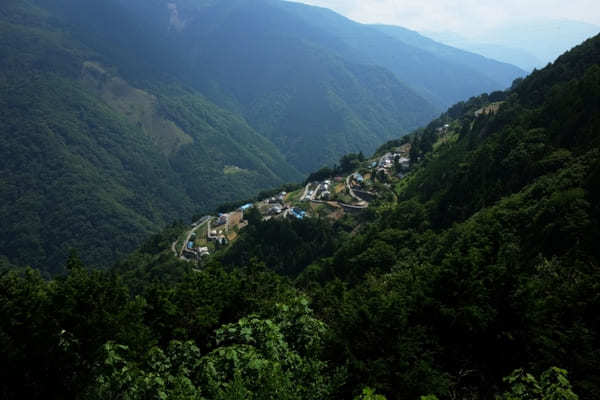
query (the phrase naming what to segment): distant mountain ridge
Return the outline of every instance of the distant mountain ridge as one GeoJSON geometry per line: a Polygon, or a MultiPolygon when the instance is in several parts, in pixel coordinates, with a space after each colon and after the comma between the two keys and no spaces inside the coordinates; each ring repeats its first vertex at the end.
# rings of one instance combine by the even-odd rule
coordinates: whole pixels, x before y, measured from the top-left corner
{"type": "Polygon", "coordinates": [[[544,19],[534,20],[514,20],[509,24],[486,30],[482,29],[477,35],[467,38],[452,32],[425,32],[424,34],[429,37],[452,46],[471,51],[499,60],[517,65],[527,71],[531,71],[535,68],[539,69],[554,61],[558,56],[587,39],[600,33],[600,27],[595,25],[580,21],[544,19]]]}
{"type": "Polygon", "coordinates": [[[481,74],[485,76],[497,85],[502,86],[509,87],[513,80],[520,75],[524,76],[526,72],[513,65],[495,60],[473,52],[466,51],[437,42],[422,35],[417,32],[397,26],[381,25],[373,25],[373,27],[386,34],[409,45],[416,47],[434,54],[441,59],[455,65],[459,65],[471,70],[474,73],[481,74]]]}
{"type": "Polygon", "coordinates": [[[437,43],[405,28],[392,26],[359,24],[329,10],[297,3],[283,2],[283,6],[308,23],[326,31],[343,43],[343,47],[331,42],[331,48],[350,59],[363,63],[381,66],[394,73],[396,77],[442,110],[457,102],[481,93],[508,88],[515,78],[526,76],[526,72],[520,68],[437,43]]]}

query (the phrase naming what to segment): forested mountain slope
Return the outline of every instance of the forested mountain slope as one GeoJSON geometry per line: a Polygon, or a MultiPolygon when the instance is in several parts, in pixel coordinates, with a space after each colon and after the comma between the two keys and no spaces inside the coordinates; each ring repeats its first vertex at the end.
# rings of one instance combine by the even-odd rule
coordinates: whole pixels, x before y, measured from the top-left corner
{"type": "Polygon", "coordinates": [[[135,399],[154,397],[205,399],[270,398],[307,399],[370,399],[378,393],[389,399],[523,399],[600,399],[600,339],[600,255],[597,244],[600,233],[600,35],[560,57],[556,63],[515,84],[511,90],[484,95],[457,104],[423,130],[383,146],[381,152],[410,142],[413,168],[394,188],[396,198],[391,201],[373,201],[367,211],[332,222],[321,218],[264,221],[255,218],[235,242],[198,271],[173,256],[169,246],[186,228],[174,224],[109,271],[87,271],[74,255],[67,264],[68,275],[47,282],[32,270],[11,270],[0,277],[0,327],[1,363],[12,367],[1,371],[0,392],[6,398],[107,398],[125,396],[135,399]]]}
{"type": "Polygon", "coordinates": [[[553,365],[569,370],[571,380],[582,399],[598,399],[600,322],[592,310],[599,306],[600,256],[596,243],[599,237],[600,188],[600,37],[595,37],[558,59],[555,64],[531,76],[507,93],[497,93],[458,104],[413,139],[413,158],[423,160],[398,190],[399,204],[378,210],[376,221],[326,259],[311,267],[309,282],[321,282],[318,296],[329,320],[336,320],[340,348],[347,349],[342,359],[353,359],[354,378],[379,387],[393,398],[405,398],[397,393],[420,393],[432,391],[424,387],[437,386],[439,397],[457,393],[468,398],[489,398],[500,389],[493,383],[519,366],[540,372],[553,365]],[[504,101],[496,114],[474,116],[476,111],[497,101],[504,101]],[[447,123],[451,126],[450,136],[440,141],[436,129],[447,123]],[[349,283],[350,289],[339,290],[337,279],[349,283]],[[339,297],[348,301],[340,306],[339,297]]]}
{"type": "Polygon", "coordinates": [[[277,0],[192,2],[188,1],[80,1],[64,0],[60,2],[36,0],[65,18],[82,39],[118,64],[129,80],[156,79],[157,74],[179,80],[199,90],[219,105],[242,115],[253,128],[273,141],[295,167],[306,173],[348,152],[361,150],[369,153],[383,141],[413,129],[429,121],[435,113],[458,101],[483,91],[503,89],[525,72],[506,64],[491,62],[487,65],[467,66],[397,40],[372,28],[355,23],[327,10],[277,0]]]}
{"type": "Polygon", "coordinates": [[[143,86],[157,79],[175,80],[204,94],[213,102],[244,117],[253,128],[271,140],[298,170],[307,173],[348,152],[361,150],[369,152],[384,141],[409,131],[429,121],[439,109],[414,92],[383,68],[347,59],[330,49],[326,43],[340,43],[335,37],[306,23],[283,9],[279,1],[249,0],[202,2],[134,1],[64,0],[60,2],[36,0],[67,21],[79,38],[117,65],[127,79],[143,86]]]}
{"type": "Polygon", "coordinates": [[[301,177],[271,142],[249,127],[243,119],[210,103],[197,92],[166,81],[154,81],[154,87],[139,89],[122,79],[114,65],[104,63],[103,57],[79,41],[46,12],[27,3],[15,1],[1,4],[0,71],[0,153],[1,157],[0,216],[3,222],[0,232],[0,252],[16,263],[25,263],[52,271],[64,262],[70,248],[80,248],[84,260],[106,265],[135,248],[149,234],[177,218],[189,218],[195,212],[210,209],[223,202],[252,195],[260,189],[301,177]]]}
{"type": "Polygon", "coordinates": [[[373,386],[393,399],[415,398],[429,392],[444,398],[491,398],[502,391],[501,378],[519,367],[539,373],[554,365],[568,370],[576,392],[584,399],[597,399],[600,392],[598,377],[600,321],[594,311],[599,305],[600,253],[596,244],[600,236],[600,35],[560,57],[556,63],[515,84],[513,90],[480,96],[456,105],[420,132],[382,147],[382,153],[403,143],[412,143],[411,157],[418,165],[397,187],[398,203],[384,203],[353,222],[340,222],[336,245],[319,239],[319,255],[299,265],[295,261],[309,253],[303,243],[287,244],[288,237],[299,236],[308,228],[291,226],[289,235],[265,223],[251,229],[221,258],[228,265],[247,265],[253,260],[266,260],[279,271],[293,276],[304,267],[295,284],[312,295],[314,308],[332,330],[331,363],[348,366],[349,380],[348,397],[362,386],[373,386]],[[281,244],[297,257],[277,258],[281,244]]]}

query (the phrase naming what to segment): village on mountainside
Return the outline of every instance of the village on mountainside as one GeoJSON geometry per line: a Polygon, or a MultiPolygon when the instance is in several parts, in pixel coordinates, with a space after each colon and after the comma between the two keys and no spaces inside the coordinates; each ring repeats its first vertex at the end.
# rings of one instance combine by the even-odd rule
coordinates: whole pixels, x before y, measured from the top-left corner
{"type": "Polygon", "coordinates": [[[301,219],[314,217],[335,220],[341,219],[345,214],[358,213],[367,208],[371,202],[381,200],[392,200],[396,198],[395,187],[406,175],[410,169],[410,160],[409,156],[411,145],[407,143],[374,158],[362,161],[353,172],[345,176],[330,176],[320,180],[307,182],[303,187],[290,193],[282,191],[273,196],[261,199],[253,203],[247,203],[234,210],[213,216],[204,216],[194,223],[188,231],[172,244],[172,250],[175,256],[200,265],[217,250],[229,245],[236,240],[240,233],[249,224],[244,215],[257,209],[263,221],[274,219],[301,219]]]}

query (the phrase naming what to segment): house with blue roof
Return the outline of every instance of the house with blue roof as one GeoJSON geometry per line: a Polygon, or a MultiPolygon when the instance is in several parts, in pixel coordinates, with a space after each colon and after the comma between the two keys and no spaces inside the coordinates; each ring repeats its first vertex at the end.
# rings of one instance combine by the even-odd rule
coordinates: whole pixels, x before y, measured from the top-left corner
{"type": "Polygon", "coordinates": [[[253,207],[253,204],[251,203],[247,203],[249,204],[246,204],[240,207],[239,209],[242,211],[248,210],[249,208],[253,207]]]}
{"type": "Polygon", "coordinates": [[[291,210],[291,214],[296,218],[300,220],[302,219],[306,216],[306,212],[298,208],[292,208],[291,210]]]}

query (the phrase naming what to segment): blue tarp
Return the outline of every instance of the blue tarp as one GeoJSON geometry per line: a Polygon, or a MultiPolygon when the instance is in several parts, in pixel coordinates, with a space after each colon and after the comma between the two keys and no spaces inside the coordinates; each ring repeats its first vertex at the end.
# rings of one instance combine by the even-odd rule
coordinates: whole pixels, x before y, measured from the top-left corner
{"type": "Polygon", "coordinates": [[[291,210],[293,215],[298,219],[302,219],[304,218],[306,214],[305,211],[299,210],[301,209],[294,208],[291,210]]]}

